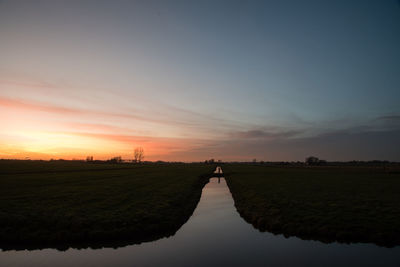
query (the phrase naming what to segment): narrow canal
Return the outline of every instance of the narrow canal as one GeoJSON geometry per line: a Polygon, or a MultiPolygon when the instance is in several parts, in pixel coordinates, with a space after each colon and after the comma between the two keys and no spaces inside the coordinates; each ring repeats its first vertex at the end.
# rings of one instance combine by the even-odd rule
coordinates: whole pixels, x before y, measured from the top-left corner
{"type": "MultiPolygon", "coordinates": [[[[294,237],[286,238],[281,235],[275,235],[268,233],[261,233],[243,220],[236,211],[233,200],[224,178],[211,178],[209,183],[203,189],[201,199],[191,218],[174,236],[151,242],[128,246],[116,249],[111,248],[97,249],[69,249],[65,251],[50,249],[27,251],[0,251],[0,266],[7,266],[168,266],[400,266],[400,247],[392,248],[385,248],[370,244],[326,244],[315,241],[305,241],[294,237]]],[[[218,174],[223,171],[221,169],[217,169],[218,174]]]]}

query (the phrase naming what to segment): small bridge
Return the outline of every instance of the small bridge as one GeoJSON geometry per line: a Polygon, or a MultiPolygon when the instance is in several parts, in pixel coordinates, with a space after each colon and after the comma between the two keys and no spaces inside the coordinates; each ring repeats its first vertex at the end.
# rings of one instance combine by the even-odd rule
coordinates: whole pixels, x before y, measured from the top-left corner
{"type": "Polygon", "coordinates": [[[222,168],[218,166],[214,172],[213,177],[223,177],[223,175],[222,168]]]}

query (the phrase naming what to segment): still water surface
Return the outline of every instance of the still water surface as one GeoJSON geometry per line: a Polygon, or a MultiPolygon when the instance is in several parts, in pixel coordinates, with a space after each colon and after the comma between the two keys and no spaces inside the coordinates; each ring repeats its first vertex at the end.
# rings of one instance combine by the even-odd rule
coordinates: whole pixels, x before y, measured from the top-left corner
{"type": "Polygon", "coordinates": [[[385,248],[370,244],[354,244],[350,245],[337,243],[327,244],[315,241],[305,241],[294,237],[286,238],[281,235],[275,235],[268,233],[261,233],[243,220],[236,211],[233,200],[224,178],[211,178],[209,183],[204,187],[200,201],[193,215],[188,221],[174,236],[138,245],[133,245],[115,249],[111,248],[99,249],[69,249],[63,252],[53,249],[49,249],[30,251],[0,251],[0,266],[128,266],[400,266],[400,247],[392,248],[385,248]]]}

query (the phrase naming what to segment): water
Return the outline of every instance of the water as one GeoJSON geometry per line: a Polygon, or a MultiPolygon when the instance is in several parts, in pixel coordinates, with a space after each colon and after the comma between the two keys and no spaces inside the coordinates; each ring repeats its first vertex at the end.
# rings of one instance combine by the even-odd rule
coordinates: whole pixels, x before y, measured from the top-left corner
{"type": "Polygon", "coordinates": [[[400,266],[400,247],[392,248],[385,248],[370,244],[326,244],[315,241],[305,241],[294,237],[286,238],[281,235],[275,235],[268,233],[261,233],[243,220],[236,211],[233,200],[224,178],[212,178],[203,190],[201,199],[191,218],[174,236],[138,245],[133,245],[116,249],[111,248],[99,249],[70,249],[63,251],[52,249],[29,251],[0,251],[0,265],[9,267],[16,266],[400,266]]]}

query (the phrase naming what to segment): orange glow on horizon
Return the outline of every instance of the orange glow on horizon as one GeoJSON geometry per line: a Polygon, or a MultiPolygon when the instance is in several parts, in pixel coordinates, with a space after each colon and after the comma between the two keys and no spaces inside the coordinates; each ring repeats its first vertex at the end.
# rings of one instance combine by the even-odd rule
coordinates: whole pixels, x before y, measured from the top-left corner
{"type": "MultiPolygon", "coordinates": [[[[170,157],[172,153],[184,151],[196,147],[199,139],[176,137],[162,137],[149,135],[141,135],[140,127],[148,123],[142,119],[138,120],[133,119],[141,116],[126,114],[117,115],[104,112],[99,112],[45,104],[39,102],[18,100],[0,97],[0,113],[2,124],[6,126],[0,129],[0,158],[11,159],[40,159],[44,160],[55,159],[84,159],[88,156],[92,156],[97,159],[103,160],[118,156],[128,160],[133,158],[133,151],[135,147],[142,146],[145,151],[145,160],[163,160],[167,158],[172,161],[181,159],[170,157]],[[108,116],[112,116],[110,123],[103,123],[108,116]],[[119,116],[122,121],[116,120],[115,116],[119,116]],[[129,117],[128,124],[124,119],[129,117]]],[[[163,129],[162,124],[160,127],[152,126],[154,130],[163,129]]]]}
{"type": "Polygon", "coordinates": [[[92,156],[96,159],[104,160],[116,156],[122,156],[123,159],[133,159],[133,151],[135,147],[140,146],[145,149],[145,160],[159,160],[172,152],[182,151],[192,146],[192,140],[184,140],[169,138],[162,138],[104,134],[84,133],[68,132],[70,133],[52,132],[20,132],[14,134],[13,139],[18,141],[13,143],[11,140],[8,144],[0,143],[0,158],[17,159],[24,159],[28,157],[31,159],[84,159],[88,156],[92,156]]]}

